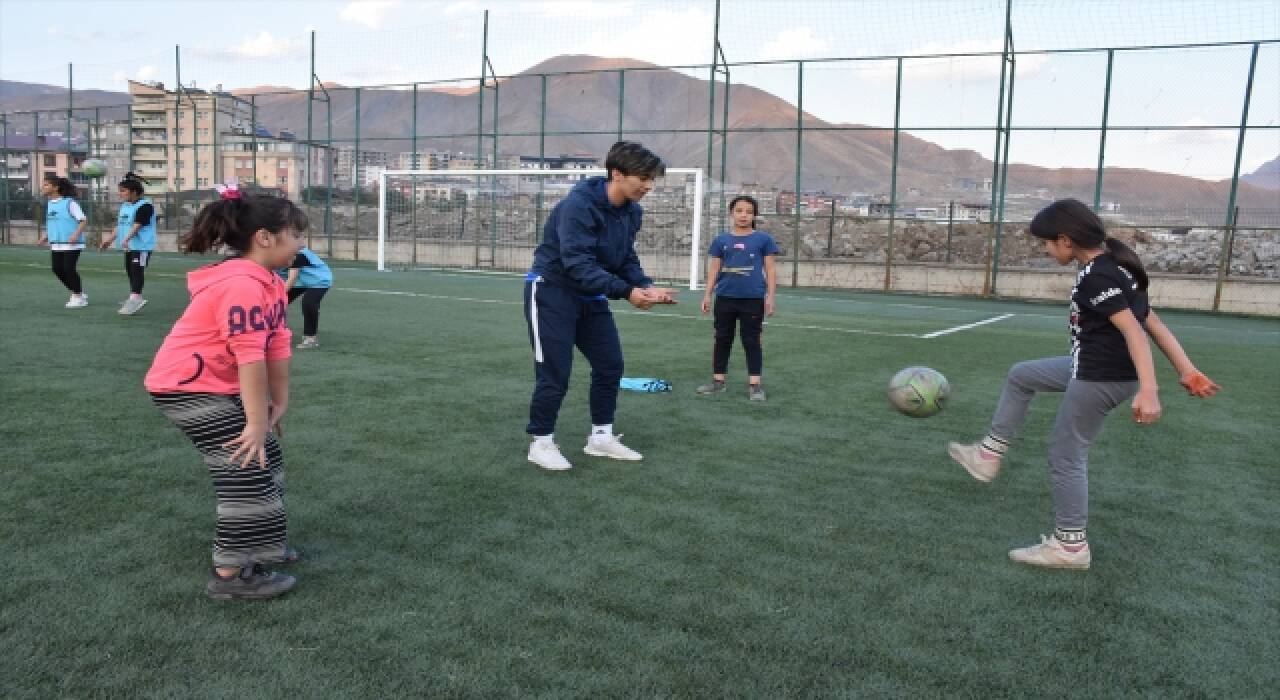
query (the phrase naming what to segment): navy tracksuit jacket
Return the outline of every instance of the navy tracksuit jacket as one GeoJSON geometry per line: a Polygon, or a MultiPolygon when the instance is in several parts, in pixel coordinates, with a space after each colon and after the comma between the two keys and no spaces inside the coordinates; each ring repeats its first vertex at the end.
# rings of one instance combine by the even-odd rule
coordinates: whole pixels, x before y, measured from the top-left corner
{"type": "Polygon", "coordinates": [[[567,197],[553,208],[545,225],[543,242],[536,248],[531,272],[527,275],[524,293],[524,310],[535,360],[535,383],[526,432],[535,435],[551,434],[569,382],[575,345],[592,366],[589,400],[593,425],[612,424],[624,365],[618,333],[607,300],[628,298],[633,288],[651,286],[634,250],[635,237],[642,224],[643,209],[633,201],[616,208],[606,198],[606,177],[592,177],[576,185],[567,197]]]}

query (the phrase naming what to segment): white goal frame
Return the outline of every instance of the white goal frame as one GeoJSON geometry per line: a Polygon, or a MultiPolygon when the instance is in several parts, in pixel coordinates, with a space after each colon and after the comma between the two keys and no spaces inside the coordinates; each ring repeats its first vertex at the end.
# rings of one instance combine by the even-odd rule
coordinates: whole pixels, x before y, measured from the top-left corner
{"type": "MultiPolygon", "coordinates": [[[[587,169],[433,169],[411,170],[385,170],[378,174],[378,225],[377,270],[387,271],[385,256],[387,229],[387,179],[394,176],[448,176],[459,177],[510,176],[551,177],[608,175],[604,168],[587,169]]],[[[703,171],[699,168],[667,168],[666,174],[693,174],[695,184],[695,194],[693,210],[689,276],[689,290],[698,290],[701,279],[700,253],[702,245],[701,238],[704,192],[703,171]]]]}

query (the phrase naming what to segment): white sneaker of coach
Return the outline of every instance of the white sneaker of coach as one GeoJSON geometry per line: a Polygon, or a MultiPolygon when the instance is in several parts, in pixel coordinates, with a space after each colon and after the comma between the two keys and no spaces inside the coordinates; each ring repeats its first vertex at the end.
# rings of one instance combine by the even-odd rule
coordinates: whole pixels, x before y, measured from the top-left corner
{"type": "Polygon", "coordinates": [[[629,461],[639,461],[643,459],[642,454],[622,444],[620,440],[621,435],[612,435],[594,434],[589,436],[584,451],[587,455],[606,457],[629,461]]]}
{"type": "Polygon", "coordinates": [[[561,453],[557,445],[549,440],[542,441],[534,440],[530,446],[527,459],[543,469],[555,471],[571,469],[572,465],[561,453]]]}

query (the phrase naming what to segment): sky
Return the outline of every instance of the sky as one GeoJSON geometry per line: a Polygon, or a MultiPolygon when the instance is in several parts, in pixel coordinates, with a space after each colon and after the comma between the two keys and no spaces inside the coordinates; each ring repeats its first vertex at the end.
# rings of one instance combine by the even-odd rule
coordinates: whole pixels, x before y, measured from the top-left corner
{"type": "MultiPolygon", "coordinates": [[[[207,88],[267,85],[306,88],[311,32],[315,32],[316,72],[322,81],[358,85],[473,79],[480,73],[485,10],[489,10],[488,57],[498,75],[513,75],[557,54],[583,54],[634,58],[662,65],[703,65],[688,74],[707,78],[715,19],[715,0],[275,0],[0,0],[0,79],[66,85],[71,62],[75,87],[125,91],[127,78],[176,82],[175,46],[180,46],[182,83],[207,88]]],[[[731,63],[843,57],[913,56],[1000,51],[1005,20],[1005,0],[721,0],[719,37],[724,55],[731,63]]],[[[1117,51],[1113,69],[1110,125],[1193,127],[1179,131],[1113,131],[1108,134],[1107,165],[1147,168],[1215,180],[1231,177],[1251,48],[1117,51]]],[[[1013,0],[1012,19],[1015,47],[1021,51],[1280,39],[1280,3],[1268,0],[1013,0]]],[[[1017,64],[1014,125],[1039,128],[1014,134],[1010,159],[1054,167],[1096,167],[1099,134],[1060,127],[1097,127],[1102,119],[1106,53],[1024,54],[1017,64]]],[[[989,127],[995,123],[1000,64],[997,57],[905,59],[900,121],[909,132],[949,148],[972,148],[990,159],[995,139],[990,131],[936,130],[940,127],[989,127]]],[[[894,119],[896,60],[804,64],[804,110],[830,122],[892,127],[894,119]]],[[[1249,130],[1241,163],[1245,173],[1280,155],[1280,46],[1272,43],[1260,50],[1249,119],[1249,130]]],[[[798,66],[794,63],[731,67],[732,78],[796,103],[798,66]]],[[[688,107],[705,115],[706,103],[688,107]]]]}

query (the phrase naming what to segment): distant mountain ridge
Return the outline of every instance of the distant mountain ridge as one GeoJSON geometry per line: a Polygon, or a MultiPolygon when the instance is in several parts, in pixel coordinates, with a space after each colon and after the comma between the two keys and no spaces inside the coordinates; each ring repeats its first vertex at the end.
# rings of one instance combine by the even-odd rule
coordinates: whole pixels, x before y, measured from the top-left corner
{"type": "MultiPolygon", "coordinates": [[[[554,57],[500,83],[497,96],[499,131],[526,135],[499,137],[500,154],[538,154],[543,74],[546,78],[545,152],[550,155],[578,153],[602,154],[617,136],[619,69],[626,68],[623,135],[643,141],[678,167],[706,167],[707,158],[706,113],[709,96],[708,81],[633,59],[571,55],[554,57]]],[[[788,189],[795,188],[796,112],[793,104],[749,85],[732,85],[730,95],[730,128],[773,128],[785,130],[729,135],[727,181],[788,189]]],[[[856,125],[833,124],[806,113],[804,120],[802,191],[888,193],[893,146],[891,132],[882,130],[822,130],[856,125]]],[[[980,201],[991,197],[976,184],[992,176],[992,162],[972,150],[948,149],[904,132],[899,142],[898,187],[900,200],[947,197],[980,201]]],[[[1107,168],[1104,174],[1104,199],[1156,208],[1224,208],[1230,184],[1138,169],[1107,168]]],[[[474,153],[478,143],[474,134],[477,124],[477,93],[475,87],[418,88],[418,149],[474,153]]],[[[360,147],[394,151],[411,150],[412,91],[405,89],[364,89],[360,92],[360,147]]],[[[1009,192],[1072,196],[1092,201],[1095,171],[1085,168],[1051,168],[1015,163],[1009,166],[1009,192]]],[[[255,95],[258,119],[273,133],[286,128],[305,139],[307,106],[305,91],[276,92],[267,85],[231,91],[243,96],[255,95]]],[[[323,102],[313,103],[313,136],[323,140],[329,118],[336,143],[354,147],[356,115],[354,90],[326,84],[332,101],[329,115],[323,102]]],[[[64,88],[5,81],[0,82],[0,111],[59,108],[66,105],[64,88]]],[[[1275,190],[1280,189],[1280,157],[1241,179],[1237,202],[1243,207],[1280,208],[1275,190]]],[[[128,103],[128,94],[94,90],[76,92],[76,107],[128,103]]],[[[485,89],[483,131],[492,130],[494,90],[485,89]]],[[[720,143],[717,137],[712,145],[718,176],[720,143]]],[[[492,138],[484,138],[484,153],[492,153],[492,138]]],[[[723,90],[717,86],[717,105],[722,104],[723,90]]]]}

